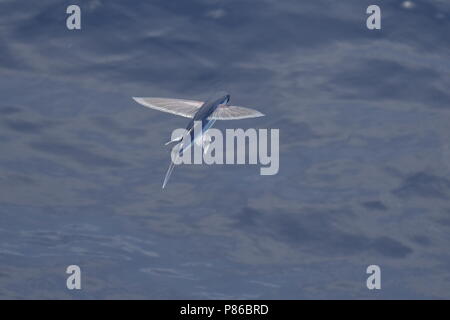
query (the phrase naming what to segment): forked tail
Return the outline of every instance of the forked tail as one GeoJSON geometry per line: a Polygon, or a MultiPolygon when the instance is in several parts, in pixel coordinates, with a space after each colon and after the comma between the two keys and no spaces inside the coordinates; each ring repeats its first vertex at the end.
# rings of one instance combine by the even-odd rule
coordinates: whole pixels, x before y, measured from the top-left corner
{"type": "Polygon", "coordinates": [[[169,166],[168,170],[165,176],[164,183],[163,181],[162,189],[164,189],[168,181],[169,180],[175,165],[174,161],[173,163],[172,161],[169,166]]]}

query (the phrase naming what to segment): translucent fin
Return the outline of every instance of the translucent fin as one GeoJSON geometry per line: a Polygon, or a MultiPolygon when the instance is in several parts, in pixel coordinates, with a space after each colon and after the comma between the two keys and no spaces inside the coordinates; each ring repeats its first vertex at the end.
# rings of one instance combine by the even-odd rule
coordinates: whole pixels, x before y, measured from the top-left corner
{"type": "Polygon", "coordinates": [[[248,118],[252,118],[264,116],[265,115],[256,110],[248,108],[235,106],[221,105],[208,117],[208,120],[235,120],[248,118]]]}
{"type": "Polygon", "coordinates": [[[175,142],[179,142],[184,138],[181,136],[165,143],[165,145],[168,145],[175,142]]]}
{"type": "Polygon", "coordinates": [[[189,118],[193,118],[197,111],[202,106],[203,102],[199,101],[180,99],[155,98],[137,97],[132,97],[136,102],[146,107],[161,111],[178,115],[189,118]]]}

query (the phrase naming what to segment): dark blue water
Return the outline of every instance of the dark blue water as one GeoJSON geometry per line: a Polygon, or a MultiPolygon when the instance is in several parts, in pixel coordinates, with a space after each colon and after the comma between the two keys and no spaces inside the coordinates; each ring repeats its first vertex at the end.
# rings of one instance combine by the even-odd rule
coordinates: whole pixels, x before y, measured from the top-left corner
{"type": "Polygon", "coordinates": [[[450,4],[444,0],[413,1],[413,6],[402,5],[402,1],[378,1],[382,11],[382,30],[371,31],[366,28],[366,9],[370,1],[261,1],[113,1],[41,1],[34,3],[2,0],[0,10],[0,298],[240,298],[450,298],[450,90],[450,4]],[[259,166],[177,166],[165,191],[160,189],[169,161],[169,148],[164,146],[173,129],[186,126],[187,119],[144,108],[133,101],[132,96],[155,96],[203,100],[219,89],[229,91],[232,104],[252,107],[267,115],[263,118],[215,123],[217,128],[280,128],[280,172],[274,176],[259,176],[259,166]],[[82,6],[82,31],[66,30],[66,8],[70,3],[82,6]],[[75,263],[82,269],[82,291],[67,291],[65,269],[75,263]],[[382,269],[382,289],[376,292],[366,289],[366,268],[375,263],[382,269]]]}

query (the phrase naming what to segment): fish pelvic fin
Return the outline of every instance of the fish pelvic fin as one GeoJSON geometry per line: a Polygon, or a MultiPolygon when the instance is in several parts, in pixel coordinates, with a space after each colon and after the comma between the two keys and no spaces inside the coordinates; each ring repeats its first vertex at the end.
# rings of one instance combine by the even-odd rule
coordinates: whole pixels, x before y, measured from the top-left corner
{"type": "Polygon", "coordinates": [[[165,145],[169,145],[169,144],[182,141],[183,137],[181,136],[165,143],[165,145]]]}

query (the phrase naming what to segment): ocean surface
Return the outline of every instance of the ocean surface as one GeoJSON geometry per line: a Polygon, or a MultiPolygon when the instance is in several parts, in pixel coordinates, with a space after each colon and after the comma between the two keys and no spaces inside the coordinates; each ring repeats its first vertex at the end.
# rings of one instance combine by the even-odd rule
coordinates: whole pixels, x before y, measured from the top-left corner
{"type": "Polygon", "coordinates": [[[330,1],[265,0],[113,1],[0,0],[0,299],[429,299],[450,297],[450,0],[376,1],[381,9],[381,30],[368,30],[366,9],[373,1],[358,0],[330,1]],[[131,97],[162,97],[204,100],[221,89],[230,92],[232,104],[260,110],[266,117],[216,123],[215,128],[276,128],[280,130],[280,166],[278,175],[260,176],[260,165],[178,165],[166,189],[160,189],[170,160],[170,147],[164,146],[173,129],[185,127],[188,119],[141,107],[131,97]],[[82,290],[66,289],[66,267],[77,264],[81,269],[82,290]],[[66,29],[66,7],[77,3],[81,9],[81,30],[66,29]],[[366,269],[370,265],[380,265],[382,290],[368,290],[366,269]]]}

